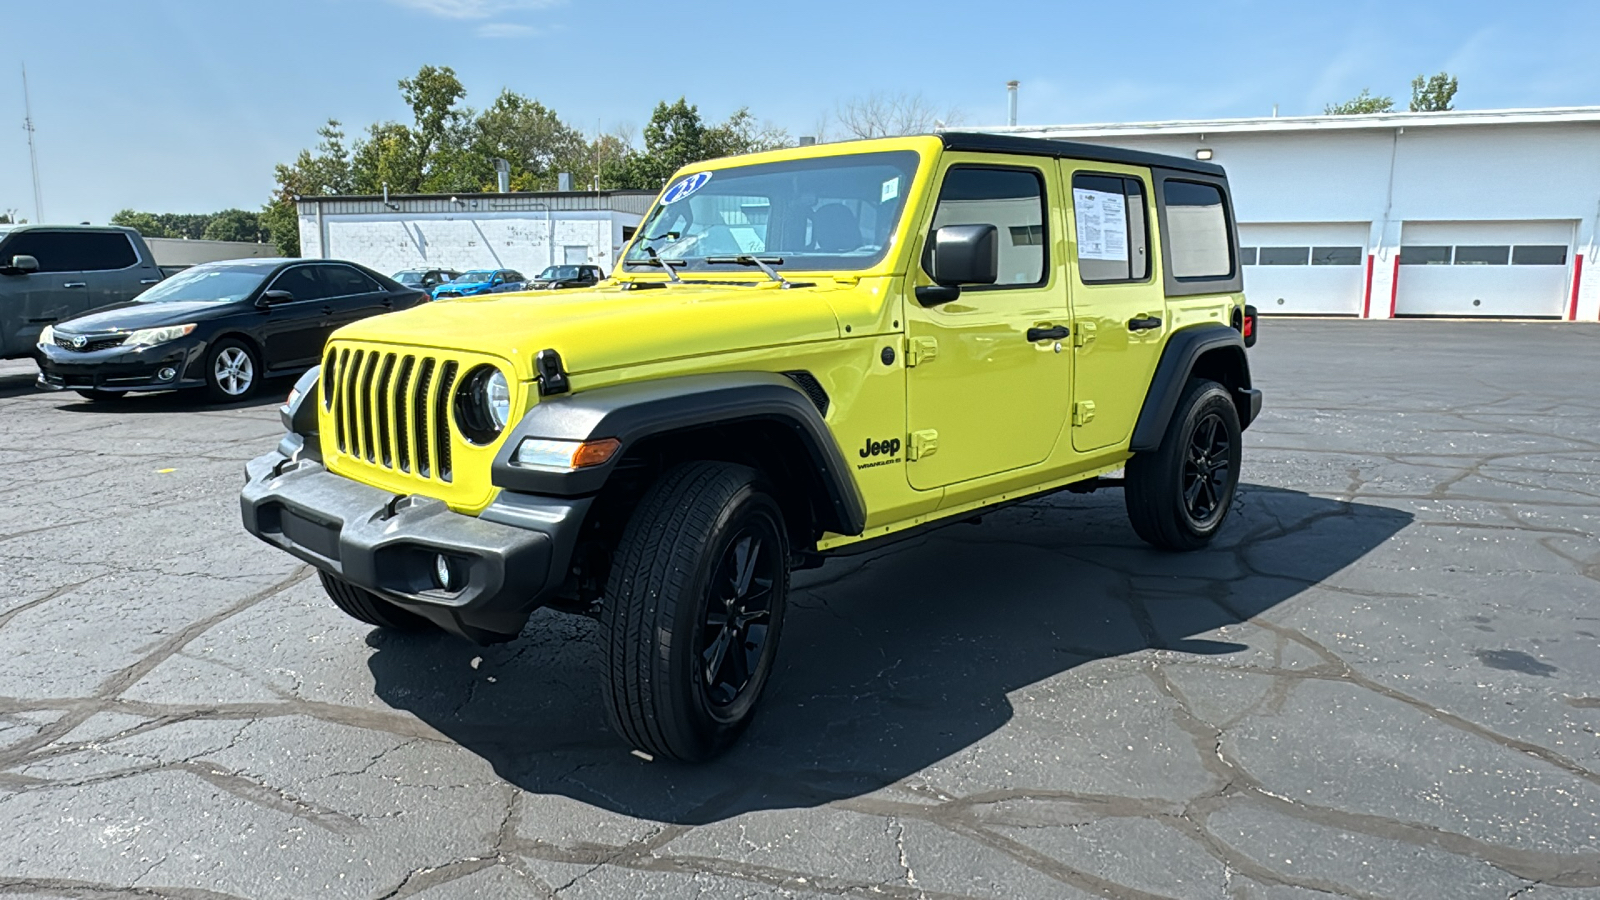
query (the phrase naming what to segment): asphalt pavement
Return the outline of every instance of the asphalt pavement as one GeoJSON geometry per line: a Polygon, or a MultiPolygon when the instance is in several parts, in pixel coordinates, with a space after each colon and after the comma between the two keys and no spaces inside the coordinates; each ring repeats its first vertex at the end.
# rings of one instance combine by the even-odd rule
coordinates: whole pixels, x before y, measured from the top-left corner
{"type": "Polygon", "coordinates": [[[1240,502],[1215,548],[1187,556],[1144,547],[1126,524],[1120,491],[1057,495],[798,576],[776,674],[758,720],[731,754],[699,768],[642,760],[609,733],[601,713],[593,622],[540,612],[516,642],[484,649],[450,638],[381,635],[337,612],[310,570],[243,533],[236,500],[244,461],[274,445],[282,383],[256,404],[224,408],[159,394],[103,405],[33,390],[31,363],[0,363],[0,896],[225,898],[706,897],[1548,898],[1600,897],[1600,326],[1549,323],[1267,321],[1252,360],[1266,409],[1247,436],[1240,502]]]}

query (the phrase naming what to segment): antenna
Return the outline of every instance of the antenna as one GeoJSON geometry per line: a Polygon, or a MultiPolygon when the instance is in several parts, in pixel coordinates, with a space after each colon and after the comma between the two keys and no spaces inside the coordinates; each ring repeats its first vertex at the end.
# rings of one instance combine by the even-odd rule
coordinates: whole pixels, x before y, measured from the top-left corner
{"type": "Polygon", "coordinates": [[[27,132],[31,166],[35,209],[35,221],[43,223],[44,215],[42,203],[42,190],[39,177],[37,157],[34,136],[35,129],[31,115],[31,104],[27,81],[25,63],[22,67],[22,77],[24,90],[25,108],[24,130],[27,132]]]}

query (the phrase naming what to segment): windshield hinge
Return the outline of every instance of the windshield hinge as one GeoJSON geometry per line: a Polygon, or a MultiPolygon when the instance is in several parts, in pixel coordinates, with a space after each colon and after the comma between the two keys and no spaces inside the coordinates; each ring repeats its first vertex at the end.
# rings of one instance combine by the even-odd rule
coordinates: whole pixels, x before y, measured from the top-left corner
{"type": "Polygon", "coordinates": [[[905,363],[907,367],[914,367],[933,360],[937,356],[938,348],[936,339],[932,337],[914,337],[906,339],[905,350],[905,363]]]}

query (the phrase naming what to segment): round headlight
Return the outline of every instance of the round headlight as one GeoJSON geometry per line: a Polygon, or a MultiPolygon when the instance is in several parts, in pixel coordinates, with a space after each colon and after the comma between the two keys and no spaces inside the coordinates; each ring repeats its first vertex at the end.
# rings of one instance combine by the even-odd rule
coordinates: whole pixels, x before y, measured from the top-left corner
{"type": "Polygon", "coordinates": [[[496,369],[488,378],[486,384],[487,407],[497,432],[504,429],[510,417],[511,399],[509,385],[504,375],[496,369]]]}
{"type": "Polygon", "coordinates": [[[497,368],[485,365],[472,369],[458,383],[453,404],[456,423],[462,435],[473,444],[486,445],[496,440],[508,423],[511,413],[511,394],[508,381],[497,368]]]}

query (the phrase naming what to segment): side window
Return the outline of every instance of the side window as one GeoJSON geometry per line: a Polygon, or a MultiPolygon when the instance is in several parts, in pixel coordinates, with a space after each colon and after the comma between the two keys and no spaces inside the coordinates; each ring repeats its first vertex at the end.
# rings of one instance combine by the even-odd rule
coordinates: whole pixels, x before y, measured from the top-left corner
{"type": "Polygon", "coordinates": [[[137,255],[127,237],[121,233],[107,232],[93,232],[76,235],[78,245],[84,270],[97,270],[104,271],[125,269],[134,266],[138,261],[137,255]]]}
{"type": "Polygon", "coordinates": [[[325,265],[312,267],[317,270],[317,275],[326,285],[324,296],[343,296],[373,292],[381,289],[372,280],[355,269],[345,266],[332,266],[325,265]]]}
{"type": "Polygon", "coordinates": [[[88,260],[81,242],[82,233],[74,233],[39,231],[26,231],[13,235],[3,248],[7,259],[19,255],[32,255],[38,260],[40,273],[76,272],[87,270],[85,264],[88,260]]]}
{"type": "MultiPolygon", "coordinates": [[[[1168,250],[1171,275],[1179,279],[1224,279],[1233,276],[1230,227],[1221,190],[1213,184],[1169,179],[1163,185],[1167,231],[1164,237],[1168,250]]],[[[1266,250],[1263,248],[1261,264],[1266,264],[1266,250]]]]}
{"type": "Polygon", "coordinates": [[[287,291],[293,295],[295,301],[316,300],[329,296],[328,287],[323,280],[318,277],[313,266],[296,266],[281,273],[273,283],[270,289],[287,291]]]}
{"type": "Polygon", "coordinates": [[[1147,206],[1143,184],[1138,178],[1078,173],[1073,178],[1073,197],[1077,242],[1079,280],[1086,284],[1146,281],[1149,277],[1147,206]]]}
{"type": "Polygon", "coordinates": [[[999,275],[995,286],[1039,286],[1046,282],[1049,241],[1045,221],[1044,177],[1037,170],[957,167],[947,171],[931,226],[933,230],[948,225],[993,224],[998,230],[999,275]]]}

